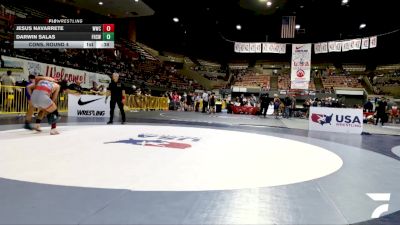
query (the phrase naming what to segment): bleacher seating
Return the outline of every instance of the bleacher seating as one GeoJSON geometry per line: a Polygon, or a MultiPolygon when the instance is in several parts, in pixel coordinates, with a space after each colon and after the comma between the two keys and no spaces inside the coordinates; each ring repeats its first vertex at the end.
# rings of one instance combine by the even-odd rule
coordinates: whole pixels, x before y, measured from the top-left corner
{"type": "Polygon", "coordinates": [[[247,87],[260,87],[269,89],[270,85],[270,75],[261,75],[255,74],[250,72],[240,78],[239,78],[237,82],[235,82],[234,86],[247,87]]]}
{"type": "MultiPolygon", "coordinates": [[[[203,60],[199,60],[197,61],[201,64],[199,65],[191,64],[190,68],[195,71],[201,74],[206,78],[210,80],[222,80],[224,79],[226,75],[226,71],[221,69],[221,65],[219,64],[203,60]]],[[[189,58],[190,62],[193,62],[190,60],[189,58]]]]}
{"type": "Polygon", "coordinates": [[[400,70],[400,64],[391,64],[387,65],[381,65],[377,66],[376,71],[379,72],[393,71],[400,70]]]}
{"type": "Polygon", "coordinates": [[[366,70],[366,66],[365,65],[349,64],[347,65],[343,65],[343,69],[348,72],[364,72],[366,70]]]}
{"type": "Polygon", "coordinates": [[[323,76],[322,79],[323,85],[325,89],[338,88],[344,88],[348,87],[353,88],[361,88],[363,87],[361,83],[356,77],[348,76],[323,76]]]}

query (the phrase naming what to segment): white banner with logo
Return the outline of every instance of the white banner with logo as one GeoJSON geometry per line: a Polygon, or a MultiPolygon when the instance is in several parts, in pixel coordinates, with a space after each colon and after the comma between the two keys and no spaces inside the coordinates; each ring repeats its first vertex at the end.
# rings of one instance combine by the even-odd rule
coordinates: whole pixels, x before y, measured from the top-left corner
{"type": "Polygon", "coordinates": [[[347,133],[361,134],[363,130],[363,110],[361,109],[335,108],[319,107],[311,107],[309,115],[309,130],[334,132],[347,133]]]}
{"type": "Polygon", "coordinates": [[[370,46],[368,47],[372,48],[376,48],[377,44],[377,36],[372,36],[374,37],[370,37],[370,46]]]}
{"type": "Polygon", "coordinates": [[[110,117],[110,97],[95,95],[78,95],[68,94],[68,117],[88,117],[90,118],[95,117],[110,117]]]}
{"type": "Polygon", "coordinates": [[[367,49],[369,48],[369,38],[363,38],[362,40],[362,44],[361,49],[364,49],[362,50],[367,49]]]}
{"type": "Polygon", "coordinates": [[[314,44],[314,50],[315,54],[324,53],[328,53],[328,43],[326,42],[322,42],[324,43],[318,43],[314,44]]]}
{"type": "Polygon", "coordinates": [[[234,45],[234,51],[237,53],[270,53],[285,54],[286,52],[286,44],[274,43],[267,43],[269,42],[261,43],[247,43],[235,42],[234,45]]]}
{"type": "Polygon", "coordinates": [[[371,48],[376,48],[377,46],[377,36],[373,36],[368,38],[345,40],[341,41],[333,41],[326,43],[327,42],[321,43],[315,43],[314,46],[314,50],[315,54],[331,52],[345,52],[353,50],[358,50],[362,49],[363,50],[371,48]]]}
{"type": "Polygon", "coordinates": [[[315,54],[317,54],[321,53],[321,43],[317,43],[315,44],[314,45],[314,50],[315,54]]]}
{"type": "Polygon", "coordinates": [[[293,89],[308,89],[308,85],[310,80],[311,64],[311,51],[312,45],[310,44],[293,44],[292,47],[292,51],[291,74],[291,82],[304,84],[300,86],[303,86],[301,87],[290,87],[293,89]]]}
{"type": "Polygon", "coordinates": [[[28,80],[28,75],[41,75],[56,78],[54,79],[66,80],[70,84],[75,82],[76,80],[81,81],[81,86],[84,88],[92,88],[94,80],[99,86],[103,85],[107,88],[111,80],[111,78],[107,75],[101,74],[80,70],[65,67],[49,64],[33,61],[17,58],[4,56],[0,56],[4,62],[5,67],[17,68],[21,68],[24,72],[20,74],[13,74],[17,81],[28,80]]]}

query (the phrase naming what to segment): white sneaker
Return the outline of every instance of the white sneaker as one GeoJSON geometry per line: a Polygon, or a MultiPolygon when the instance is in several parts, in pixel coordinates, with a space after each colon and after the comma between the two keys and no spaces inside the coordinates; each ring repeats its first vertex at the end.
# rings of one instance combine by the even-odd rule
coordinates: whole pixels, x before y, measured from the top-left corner
{"type": "Polygon", "coordinates": [[[50,130],[50,135],[58,135],[59,133],[55,128],[50,130]]]}

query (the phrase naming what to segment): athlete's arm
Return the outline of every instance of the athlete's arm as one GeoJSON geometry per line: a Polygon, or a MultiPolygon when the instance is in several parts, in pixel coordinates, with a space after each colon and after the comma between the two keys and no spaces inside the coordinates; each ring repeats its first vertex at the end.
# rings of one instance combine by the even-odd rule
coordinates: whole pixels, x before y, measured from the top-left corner
{"type": "Polygon", "coordinates": [[[55,84],[54,89],[52,96],[52,100],[55,104],[57,102],[58,94],[59,96],[60,86],[57,84],[55,84]]]}
{"type": "Polygon", "coordinates": [[[33,83],[31,84],[26,87],[29,94],[30,95],[32,95],[32,93],[35,87],[35,84],[33,83]]]}

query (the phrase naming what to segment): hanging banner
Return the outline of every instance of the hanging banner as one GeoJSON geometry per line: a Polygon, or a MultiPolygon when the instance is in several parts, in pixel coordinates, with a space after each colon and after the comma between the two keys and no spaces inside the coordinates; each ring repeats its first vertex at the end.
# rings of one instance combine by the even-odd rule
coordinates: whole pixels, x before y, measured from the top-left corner
{"type": "Polygon", "coordinates": [[[256,48],[256,51],[254,52],[258,53],[262,53],[262,43],[257,43],[255,44],[256,48]]]}
{"type": "Polygon", "coordinates": [[[335,52],[341,52],[342,48],[343,42],[337,41],[335,44],[335,52]]]}
{"type": "Polygon", "coordinates": [[[314,50],[315,54],[317,54],[321,53],[321,44],[320,43],[316,43],[315,45],[314,43],[314,50]]]}
{"type": "Polygon", "coordinates": [[[328,48],[329,52],[335,52],[336,42],[329,42],[328,44],[328,48]]]}
{"type": "Polygon", "coordinates": [[[360,50],[361,46],[361,39],[355,39],[354,42],[355,40],[354,50],[360,50]]]}
{"type": "Polygon", "coordinates": [[[234,52],[237,53],[270,53],[285,54],[286,52],[286,44],[274,43],[247,43],[235,42],[234,45],[234,52]]]}
{"type": "Polygon", "coordinates": [[[345,52],[349,51],[350,49],[350,45],[351,41],[343,41],[342,51],[345,52]]]}
{"type": "Polygon", "coordinates": [[[349,41],[350,43],[350,48],[348,49],[353,50],[355,49],[355,39],[349,41]]]}
{"type": "Polygon", "coordinates": [[[250,43],[243,43],[242,46],[242,52],[245,53],[249,53],[250,51],[250,43]]]}
{"type": "Polygon", "coordinates": [[[285,54],[286,52],[286,44],[275,43],[271,43],[265,42],[266,43],[262,43],[262,52],[265,53],[270,53],[285,54]]]}
{"type": "Polygon", "coordinates": [[[234,45],[234,52],[236,53],[240,53],[241,51],[240,52],[241,47],[241,43],[237,42],[235,42],[234,45]]]}
{"type": "Polygon", "coordinates": [[[362,41],[362,45],[361,49],[364,49],[362,50],[367,49],[369,48],[369,38],[363,38],[362,41]]]}
{"type": "Polygon", "coordinates": [[[262,52],[265,53],[270,53],[268,51],[269,47],[269,43],[262,43],[262,52]]]}
{"type": "Polygon", "coordinates": [[[322,42],[324,43],[320,43],[321,47],[321,53],[328,53],[328,46],[327,42],[322,42]]]}
{"type": "Polygon", "coordinates": [[[280,49],[279,53],[282,54],[286,54],[286,44],[280,44],[280,49]]]}
{"type": "Polygon", "coordinates": [[[274,50],[276,49],[275,46],[277,44],[273,43],[270,43],[268,46],[268,52],[271,53],[278,53],[274,50]]]}
{"type": "Polygon", "coordinates": [[[370,38],[370,44],[369,48],[376,48],[377,44],[377,36],[373,36],[371,37],[370,38]]]}
{"type": "MultiPolygon", "coordinates": [[[[316,54],[332,52],[347,52],[347,51],[364,49],[375,48],[377,47],[377,36],[372,36],[367,38],[347,40],[341,41],[336,41],[316,43],[314,45],[314,53],[316,54]]],[[[239,53],[267,53],[286,54],[286,44],[265,42],[263,43],[248,43],[234,42],[234,52],[239,53]]]]}
{"type": "Polygon", "coordinates": [[[292,47],[292,51],[291,74],[291,78],[292,84],[302,83],[301,87],[290,87],[293,89],[308,89],[308,84],[310,80],[311,60],[311,49],[312,45],[310,44],[293,44],[292,47]]]}

